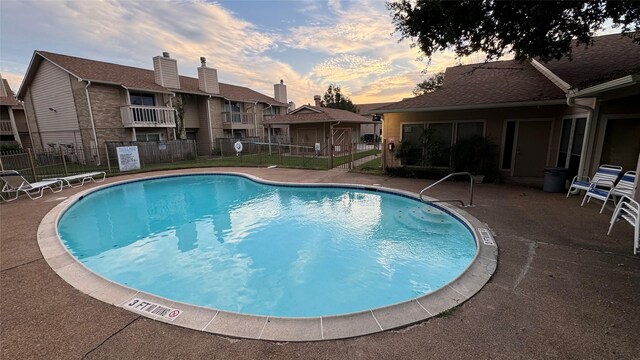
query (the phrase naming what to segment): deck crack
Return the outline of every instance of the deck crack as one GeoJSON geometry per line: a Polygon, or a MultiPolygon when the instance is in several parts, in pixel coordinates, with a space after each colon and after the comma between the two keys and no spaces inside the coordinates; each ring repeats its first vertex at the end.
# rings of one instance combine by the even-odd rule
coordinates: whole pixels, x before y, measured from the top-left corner
{"type": "Polygon", "coordinates": [[[39,258],[17,265],[4,269],[0,270],[0,272],[3,272],[11,270],[19,267],[33,263],[40,260],[43,260],[43,258],[39,258]]]}
{"type": "Polygon", "coordinates": [[[531,264],[536,253],[535,249],[536,249],[537,245],[535,242],[531,242],[528,244],[529,248],[527,259],[527,260],[520,273],[513,286],[512,290],[515,292],[517,288],[522,281],[526,276],[531,266],[531,264]]]}
{"type": "Polygon", "coordinates": [[[141,317],[142,316],[138,315],[132,320],[123,327],[108,337],[99,344],[86,353],[85,354],[81,359],[85,359],[91,353],[96,350],[101,346],[104,344],[113,337],[115,336],[124,330],[141,317]]]}

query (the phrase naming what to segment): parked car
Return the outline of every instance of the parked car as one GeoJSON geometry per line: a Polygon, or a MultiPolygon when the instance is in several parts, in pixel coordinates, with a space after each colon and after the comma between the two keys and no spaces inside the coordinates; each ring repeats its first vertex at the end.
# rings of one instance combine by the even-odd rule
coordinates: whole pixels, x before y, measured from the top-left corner
{"type": "Polygon", "coordinates": [[[361,142],[369,144],[376,143],[377,143],[380,141],[380,137],[379,135],[371,134],[365,134],[361,136],[361,142]]]}

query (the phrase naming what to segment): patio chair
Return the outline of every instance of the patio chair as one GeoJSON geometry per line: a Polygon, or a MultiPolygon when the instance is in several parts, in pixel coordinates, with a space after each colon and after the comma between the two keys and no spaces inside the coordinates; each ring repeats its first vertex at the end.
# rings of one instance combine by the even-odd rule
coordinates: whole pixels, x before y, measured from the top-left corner
{"type": "Polygon", "coordinates": [[[601,214],[610,198],[616,203],[615,198],[617,196],[626,196],[631,197],[636,175],[636,171],[627,171],[618,182],[615,186],[609,189],[603,189],[596,187],[596,184],[591,184],[584,196],[581,206],[585,205],[585,200],[588,204],[592,197],[604,201],[600,212],[601,214]]]}
{"type": "Polygon", "coordinates": [[[615,209],[610,221],[610,226],[607,235],[609,235],[614,224],[620,220],[626,220],[634,229],[634,255],[636,255],[640,249],[640,204],[626,195],[619,202],[615,209]]]}
{"type": "Polygon", "coordinates": [[[568,198],[570,194],[574,189],[584,190],[588,190],[592,183],[596,186],[612,188],[622,171],[622,167],[618,166],[603,164],[598,169],[592,178],[585,176],[574,176],[571,185],[567,194],[568,198]]]}
{"type": "Polygon", "coordinates": [[[65,186],[74,187],[78,187],[83,186],[85,182],[89,182],[91,181],[96,182],[101,182],[105,180],[106,174],[105,172],[88,172],[90,173],[77,174],[64,177],[45,179],[43,180],[61,180],[65,186]]]}
{"type": "Polygon", "coordinates": [[[21,175],[16,170],[9,170],[7,171],[0,171],[0,179],[4,184],[0,192],[0,194],[9,194],[9,198],[2,197],[3,200],[9,202],[17,199],[20,192],[24,192],[26,194],[33,200],[37,199],[43,196],[44,189],[49,189],[55,193],[59,192],[63,189],[63,184],[61,180],[46,180],[30,183],[21,175]]]}

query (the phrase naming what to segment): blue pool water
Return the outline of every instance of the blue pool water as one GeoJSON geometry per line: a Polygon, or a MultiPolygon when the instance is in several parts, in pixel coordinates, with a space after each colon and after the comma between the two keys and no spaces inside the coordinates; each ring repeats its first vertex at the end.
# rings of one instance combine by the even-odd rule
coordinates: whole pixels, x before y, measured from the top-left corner
{"type": "Polygon", "coordinates": [[[239,176],[225,175],[196,175],[152,179],[114,186],[89,194],[70,207],[59,220],[58,229],[62,240],[72,254],[91,270],[117,283],[174,300],[219,309],[250,314],[291,317],[304,317],[350,313],[405,301],[436,290],[454,279],[469,266],[477,250],[472,233],[463,223],[438,209],[409,198],[389,193],[346,188],[316,187],[309,188],[267,185],[239,176]]]}

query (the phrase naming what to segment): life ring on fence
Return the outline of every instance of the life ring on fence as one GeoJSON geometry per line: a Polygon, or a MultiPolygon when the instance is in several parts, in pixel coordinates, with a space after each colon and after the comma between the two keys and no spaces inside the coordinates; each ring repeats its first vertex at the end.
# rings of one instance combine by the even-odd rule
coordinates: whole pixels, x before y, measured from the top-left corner
{"type": "Polygon", "coordinates": [[[234,143],[234,147],[235,151],[239,153],[242,152],[243,148],[243,144],[239,141],[238,141],[234,143]]]}

